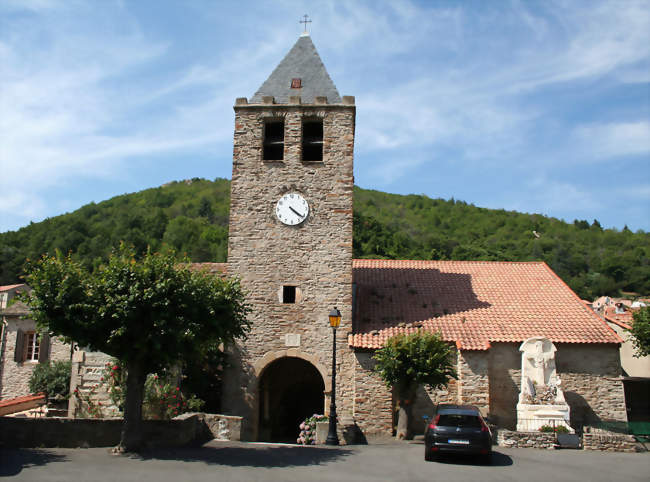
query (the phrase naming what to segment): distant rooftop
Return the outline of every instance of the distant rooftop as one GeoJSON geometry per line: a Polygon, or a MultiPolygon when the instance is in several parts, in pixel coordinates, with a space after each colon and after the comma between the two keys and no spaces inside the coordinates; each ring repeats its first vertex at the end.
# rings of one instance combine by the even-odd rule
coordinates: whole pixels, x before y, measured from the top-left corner
{"type": "Polygon", "coordinates": [[[281,104],[289,102],[289,96],[300,96],[303,103],[314,103],[315,97],[320,96],[327,97],[328,104],[336,104],[341,103],[341,98],[337,89],[330,77],[308,33],[303,33],[289,52],[275,69],[250,100],[250,103],[262,103],[263,96],[271,96],[275,98],[275,102],[281,104]]]}

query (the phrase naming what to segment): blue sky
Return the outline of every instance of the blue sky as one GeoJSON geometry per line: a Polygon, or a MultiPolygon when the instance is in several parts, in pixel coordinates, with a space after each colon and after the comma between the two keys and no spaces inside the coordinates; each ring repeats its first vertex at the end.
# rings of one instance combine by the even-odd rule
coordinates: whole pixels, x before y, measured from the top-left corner
{"type": "Polygon", "coordinates": [[[234,98],[251,97],[299,37],[303,13],[312,16],[311,36],[341,95],[356,95],[355,183],[363,188],[465,200],[478,206],[538,213],[565,219],[598,219],[603,226],[650,231],[650,1],[428,1],[292,1],[2,0],[0,10],[0,233],[73,210],[87,203],[181,179],[231,177],[234,98]]]}

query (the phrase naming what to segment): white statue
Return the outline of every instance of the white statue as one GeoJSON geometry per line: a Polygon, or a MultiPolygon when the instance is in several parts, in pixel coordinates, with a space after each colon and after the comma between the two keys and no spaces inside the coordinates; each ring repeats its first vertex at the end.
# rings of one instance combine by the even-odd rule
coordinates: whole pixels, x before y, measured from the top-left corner
{"type": "Polygon", "coordinates": [[[517,409],[517,429],[523,431],[535,430],[545,424],[561,424],[569,428],[569,408],[565,400],[561,386],[561,382],[556,372],[555,356],[556,348],[552,342],[544,337],[532,337],[523,342],[519,349],[522,353],[521,387],[517,409]]]}
{"type": "Polygon", "coordinates": [[[226,420],[222,419],[219,419],[218,424],[218,439],[221,440],[229,440],[230,438],[230,432],[228,429],[226,420]]]}

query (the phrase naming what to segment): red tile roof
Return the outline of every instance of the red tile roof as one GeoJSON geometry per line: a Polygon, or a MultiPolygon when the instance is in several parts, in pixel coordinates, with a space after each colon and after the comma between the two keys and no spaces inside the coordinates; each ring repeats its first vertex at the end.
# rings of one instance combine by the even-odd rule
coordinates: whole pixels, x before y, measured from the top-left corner
{"type": "Polygon", "coordinates": [[[630,311],[626,311],[622,313],[616,313],[616,306],[609,306],[604,309],[603,315],[606,320],[622,327],[629,330],[633,322],[633,313],[630,311]]]}
{"type": "Polygon", "coordinates": [[[4,400],[0,400],[0,407],[4,407],[33,401],[45,401],[45,394],[41,392],[36,394],[32,394],[4,400]]]}
{"type": "Polygon", "coordinates": [[[7,291],[22,286],[24,286],[24,284],[20,283],[22,284],[17,284],[0,286],[0,292],[7,291]]]}
{"type": "Polygon", "coordinates": [[[375,349],[381,347],[387,338],[396,334],[412,332],[422,328],[428,331],[441,331],[444,340],[455,342],[458,347],[465,350],[484,350],[489,348],[491,342],[521,342],[532,336],[545,336],[554,342],[569,343],[622,343],[620,337],[600,318],[583,304],[578,296],[544,263],[449,261],[361,260],[353,260],[353,282],[357,285],[354,329],[348,340],[351,347],[375,349]]]}
{"type": "Polygon", "coordinates": [[[190,270],[195,271],[204,271],[209,274],[222,275],[227,275],[228,269],[228,263],[219,263],[203,262],[198,263],[189,263],[188,265],[190,270]]]}

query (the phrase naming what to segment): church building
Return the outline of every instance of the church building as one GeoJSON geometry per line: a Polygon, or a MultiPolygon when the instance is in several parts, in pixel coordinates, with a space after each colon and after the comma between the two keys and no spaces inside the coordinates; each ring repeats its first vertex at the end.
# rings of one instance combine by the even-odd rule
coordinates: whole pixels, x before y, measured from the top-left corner
{"type": "Polygon", "coordinates": [[[557,346],[555,360],[574,426],[605,420],[627,420],[619,356],[620,337],[589,309],[545,263],[375,260],[353,260],[353,159],[356,109],[354,96],[340,96],[307,32],[303,34],[251,99],[236,99],[228,261],[222,270],[240,278],[251,307],[251,332],[248,339],[229,349],[229,366],[224,375],[222,412],[243,417],[242,436],[243,440],[294,441],[301,421],[315,413],[328,413],[331,392],[332,334],[327,315],[336,306],[343,317],[336,335],[336,403],[342,435],[349,443],[353,437],[391,436],[393,428],[394,406],[392,394],[373,370],[372,354],[392,335],[420,330],[438,332],[454,347],[458,380],[452,380],[446,390],[418,393],[416,416],[430,413],[435,402],[473,403],[500,426],[514,428],[521,375],[520,344],[529,337],[544,336],[557,346]]]}

